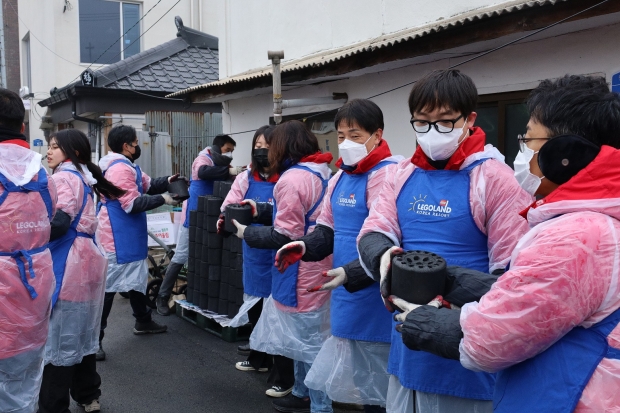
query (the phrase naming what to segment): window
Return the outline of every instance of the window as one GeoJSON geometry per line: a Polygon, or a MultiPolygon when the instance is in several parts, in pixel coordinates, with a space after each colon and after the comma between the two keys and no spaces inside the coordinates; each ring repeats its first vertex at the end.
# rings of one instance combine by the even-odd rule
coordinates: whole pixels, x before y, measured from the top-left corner
{"type": "Polygon", "coordinates": [[[80,57],[82,63],[110,64],[136,54],[140,52],[140,25],[136,24],[140,18],[140,5],[136,3],[105,0],[79,0],[80,38],[80,57]]]}
{"type": "Polygon", "coordinates": [[[530,91],[521,91],[480,96],[477,111],[478,116],[475,124],[483,129],[486,134],[487,139],[487,143],[494,145],[505,155],[507,164],[512,167],[515,158],[519,150],[517,138],[517,135],[524,134],[529,117],[525,101],[530,91]]]}
{"type": "Polygon", "coordinates": [[[33,92],[32,86],[31,65],[30,36],[28,32],[22,40],[22,86],[27,86],[29,91],[28,94],[33,92]]]}

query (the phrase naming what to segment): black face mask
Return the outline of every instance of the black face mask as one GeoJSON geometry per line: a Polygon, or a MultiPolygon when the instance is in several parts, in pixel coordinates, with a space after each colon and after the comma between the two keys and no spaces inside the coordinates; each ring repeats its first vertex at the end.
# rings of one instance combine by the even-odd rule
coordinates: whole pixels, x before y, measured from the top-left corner
{"type": "Polygon", "coordinates": [[[265,168],[269,166],[268,153],[269,149],[267,148],[260,148],[258,149],[254,149],[253,152],[253,156],[256,161],[260,167],[265,168]]]}
{"type": "Polygon", "coordinates": [[[141,150],[140,146],[136,146],[134,147],[135,151],[133,155],[132,154],[132,159],[134,162],[139,158],[141,154],[141,150]]]}

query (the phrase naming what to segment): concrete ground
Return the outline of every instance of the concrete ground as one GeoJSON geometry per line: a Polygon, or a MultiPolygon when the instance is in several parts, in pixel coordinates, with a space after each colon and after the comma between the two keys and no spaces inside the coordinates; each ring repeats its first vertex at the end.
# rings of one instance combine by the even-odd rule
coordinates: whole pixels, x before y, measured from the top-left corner
{"type": "MultiPolygon", "coordinates": [[[[129,301],[117,295],[108,323],[104,343],[107,359],[96,364],[102,379],[102,395],[100,399],[103,413],[133,413],[205,412],[212,413],[236,412],[274,413],[270,398],[265,395],[268,373],[242,372],[235,369],[234,363],[246,359],[235,352],[239,343],[228,343],[174,315],[168,317],[154,316],[155,321],[168,325],[168,332],[154,335],[137,336],[132,333],[134,322],[129,301]]],[[[73,403],[71,408],[73,413],[83,413],[83,409],[73,403]]]]}

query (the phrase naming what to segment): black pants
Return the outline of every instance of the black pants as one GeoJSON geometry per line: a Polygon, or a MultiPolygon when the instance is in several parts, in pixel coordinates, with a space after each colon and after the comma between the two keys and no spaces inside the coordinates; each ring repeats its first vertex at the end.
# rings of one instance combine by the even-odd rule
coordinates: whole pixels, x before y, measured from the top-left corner
{"type": "MultiPolygon", "coordinates": [[[[133,315],[138,323],[147,323],[151,321],[151,310],[147,303],[147,297],[141,292],[131,290],[129,293],[129,300],[133,311],[133,315]]],[[[105,295],[101,322],[100,341],[103,339],[104,334],[104,330],[107,326],[107,320],[112,308],[113,303],[116,293],[114,292],[106,292],[105,295]]]]}
{"type": "MultiPolygon", "coordinates": [[[[266,367],[272,369],[268,378],[268,383],[286,389],[293,387],[294,383],[294,365],[293,360],[282,356],[273,356],[263,352],[251,350],[247,360],[255,369],[266,367]]],[[[262,299],[248,311],[248,317],[251,324],[256,325],[262,311],[263,301],[262,299]]]]}
{"type": "Polygon", "coordinates": [[[70,397],[80,404],[87,404],[99,398],[101,394],[100,387],[101,383],[101,379],[96,370],[96,366],[95,353],[84,357],[81,363],[71,366],[55,366],[51,364],[45,365],[43,375],[39,398],[39,413],[70,413],[70,397]]]}

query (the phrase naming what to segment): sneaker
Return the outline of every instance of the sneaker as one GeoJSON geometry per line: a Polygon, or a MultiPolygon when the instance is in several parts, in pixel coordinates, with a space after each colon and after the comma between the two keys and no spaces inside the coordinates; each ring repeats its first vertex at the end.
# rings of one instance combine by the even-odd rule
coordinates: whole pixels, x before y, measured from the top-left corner
{"type": "Polygon", "coordinates": [[[311,413],[311,403],[309,397],[299,398],[291,394],[284,397],[273,401],[272,404],[275,410],[280,412],[291,413],[311,413]]]}
{"type": "Polygon", "coordinates": [[[85,412],[90,413],[96,412],[100,412],[101,407],[98,399],[96,399],[87,404],[80,404],[85,410],[85,412]]]}
{"type": "Polygon", "coordinates": [[[157,313],[162,316],[169,316],[170,314],[170,308],[168,304],[169,300],[169,297],[161,297],[157,296],[156,301],[157,313]]]}
{"type": "Polygon", "coordinates": [[[144,323],[136,322],[133,331],[134,334],[138,335],[149,334],[153,334],[166,332],[167,328],[167,325],[161,325],[151,320],[150,322],[144,323]]]}
{"type": "Polygon", "coordinates": [[[290,389],[285,389],[279,386],[274,385],[269,389],[265,392],[267,396],[275,398],[279,398],[287,396],[292,391],[293,387],[289,388],[290,389]]]}
{"type": "Polygon", "coordinates": [[[106,354],[102,347],[102,343],[100,340],[99,344],[99,348],[97,352],[96,353],[96,361],[104,361],[106,358],[106,354]]]}
{"type": "MultiPolygon", "coordinates": [[[[256,369],[251,365],[249,361],[245,360],[247,361],[237,362],[235,365],[236,369],[237,369],[241,371],[256,371],[256,369]]],[[[263,367],[262,367],[258,369],[258,372],[267,372],[269,368],[263,367]]]]}
{"type": "Polygon", "coordinates": [[[237,351],[238,354],[244,356],[249,356],[251,350],[250,347],[249,343],[247,344],[238,346],[237,351]]]}

